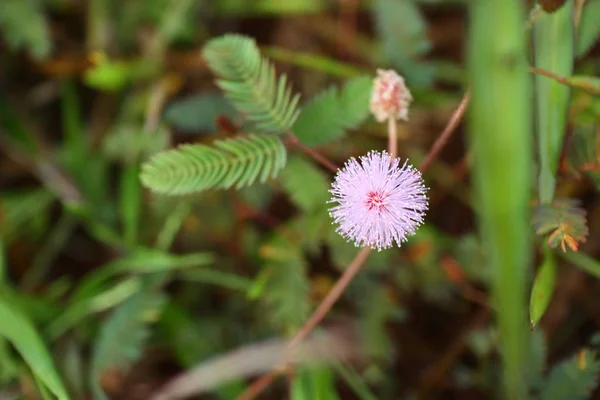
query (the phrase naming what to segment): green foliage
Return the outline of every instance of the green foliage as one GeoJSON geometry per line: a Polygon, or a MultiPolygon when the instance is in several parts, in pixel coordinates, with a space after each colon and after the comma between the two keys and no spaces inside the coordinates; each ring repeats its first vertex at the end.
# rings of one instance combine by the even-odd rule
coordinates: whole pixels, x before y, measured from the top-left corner
{"type": "Polygon", "coordinates": [[[560,243],[563,253],[568,246],[572,251],[577,251],[580,242],[585,242],[588,234],[588,230],[586,218],[586,212],[579,205],[579,201],[571,199],[556,199],[552,204],[540,204],[534,208],[533,223],[536,233],[541,236],[549,234],[548,239],[548,245],[553,248],[557,247],[560,243]]]}
{"type": "Polygon", "coordinates": [[[161,294],[140,292],[126,301],[113,312],[103,326],[95,343],[91,360],[90,383],[96,399],[108,399],[98,384],[102,374],[117,369],[126,369],[141,356],[145,343],[150,335],[149,324],[155,321],[161,313],[166,298],[161,294]]]}
{"type": "Polygon", "coordinates": [[[138,157],[145,157],[166,149],[170,143],[169,133],[164,125],[160,125],[155,131],[150,133],[144,132],[142,128],[137,124],[131,123],[124,123],[116,126],[105,136],[103,144],[104,151],[107,157],[123,162],[131,162],[136,161],[138,157]]]}
{"type": "Polygon", "coordinates": [[[280,182],[287,193],[297,206],[307,213],[311,213],[324,208],[329,197],[329,183],[327,178],[324,173],[320,170],[311,162],[300,156],[293,156],[288,161],[285,168],[282,170],[280,182]]]}
{"type": "Polygon", "coordinates": [[[576,53],[577,57],[584,57],[598,40],[600,37],[600,25],[598,22],[600,19],[600,1],[596,0],[587,0],[582,12],[578,27],[577,49],[576,53]]]}
{"type": "Polygon", "coordinates": [[[259,131],[269,133],[282,133],[290,129],[298,115],[297,105],[299,100],[299,95],[292,95],[291,89],[287,84],[287,79],[284,74],[277,80],[274,68],[267,59],[262,57],[254,40],[240,35],[228,34],[212,40],[207,43],[203,50],[203,55],[212,71],[221,78],[216,82],[236,108],[248,116],[259,131]]]}
{"type": "Polygon", "coordinates": [[[530,320],[532,328],[537,324],[545,312],[549,304],[555,289],[557,267],[553,254],[548,247],[544,247],[544,258],[535,278],[530,298],[530,320]]]}
{"type": "Polygon", "coordinates": [[[584,253],[580,252],[570,252],[561,254],[563,258],[577,267],[595,277],[600,279],[600,262],[596,259],[584,253]]]}
{"type": "Polygon", "coordinates": [[[10,46],[15,50],[21,48],[26,48],[31,55],[38,59],[47,57],[50,53],[52,45],[50,32],[47,20],[44,14],[39,0],[4,0],[0,2],[0,30],[10,46]]]}
{"type": "MultiPolygon", "coordinates": [[[[565,135],[568,115],[571,91],[570,87],[544,76],[536,75],[535,81],[536,86],[537,119],[539,164],[538,195],[541,203],[549,203],[553,200],[556,183],[556,175],[565,135]]],[[[542,11],[540,16],[536,19],[534,27],[535,61],[535,66],[561,76],[571,76],[573,71],[574,57],[574,43],[573,2],[569,2],[555,12],[550,14],[542,11]]]]}
{"type": "Polygon", "coordinates": [[[491,270],[491,287],[499,334],[500,351],[503,362],[503,396],[509,399],[524,399],[526,390],[526,365],[524,360],[530,336],[527,331],[527,291],[531,259],[531,236],[528,231],[528,222],[530,218],[531,170],[533,163],[533,147],[531,131],[533,110],[531,102],[532,94],[527,56],[527,39],[523,33],[525,11],[521,0],[487,1],[470,2],[468,63],[472,97],[469,113],[469,151],[473,154],[474,196],[484,248],[491,270]]]}
{"type": "Polygon", "coordinates": [[[336,392],[334,375],[330,369],[323,367],[314,367],[312,368],[301,368],[297,373],[291,387],[291,400],[340,400],[340,396],[336,392]]]}
{"type": "Polygon", "coordinates": [[[398,310],[393,302],[389,292],[385,286],[379,286],[379,282],[372,281],[368,283],[362,282],[365,287],[361,292],[359,304],[362,323],[362,328],[368,355],[377,361],[386,360],[393,354],[392,349],[392,344],[386,328],[386,324],[394,315],[398,310]]]}
{"type": "Polygon", "coordinates": [[[335,86],[330,87],[314,97],[304,106],[298,118],[292,128],[292,132],[304,143],[311,146],[326,144],[342,136],[346,130],[358,127],[367,117],[369,113],[369,102],[371,91],[372,81],[371,77],[361,76],[349,80],[343,87],[340,94],[335,86]]]}
{"type": "Polygon", "coordinates": [[[48,352],[44,343],[35,328],[24,314],[11,303],[0,297],[0,321],[4,321],[0,326],[0,337],[6,338],[18,351],[34,374],[38,381],[42,382],[59,400],[68,400],[69,396],[49,353],[48,352]]]}
{"type": "MultiPolygon", "coordinates": [[[[567,150],[567,160],[570,166],[578,176],[582,173],[598,188],[600,188],[600,161],[599,148],[600,142],[598,134],[599,128],[591,124],[576,126],[569,140],[567,150]]],[[[600,102],[598,104],[600,112],[600,102]]],[[[597,118],[595,115],[591,118],[597,118]]]]}
{"type": "Polygon", "coordinates": [[[166,110],[164,117],[166,122],[178,129],[188,133],[211,133],[217,130],[217,126],[215,122],[217,117],[222,116],[232,119],[236,117],[237,113],[228,100],[223,97],[220,93],[210,92],[204,92],[199,94],[187,97],[177,100],[170,104],[166,110]]]}
{"type": "Polygon", "coordinates": [[[129,278],[113,285],[97,288],[91,293],[86,293],[86,297],[80,298],[74,295],[70,303],[48,326],[46,330],[47,335],[54,340],[81,322],[90,315],[107,310],[123,302],[139,292],[142,285],[139,278],[129,278]]]}
{"type": "Polygon", "coordinates": [[[283,2],[276,0],[255,0],[251,1],[241,0],[221,0],[215,3],[215,11],[222,14],[243,16],[252,15],[258,15],[273,14],[277,15],[288,14],[297,14],[312,13],[322,11],[327,8],[327,2],[323,0],[290,0],[283,2]]]}
{"type": "Polygon", "coordinates": [[[266,307],[269,311],[267,315],[273,326],[286,333],[293,334],[302,326],[308,315],[309,309],[309,284],[306,263],[299,249],[283,238],[277,237],[262,247],[261,253],[267,262],[256,280],[260,281],[264,278],[263,284],[262,297],[266,307]]]}
{"type": "Polygon", "coordinates": [[[427,27],[422,14],[413,0],[398,1],[392,0],[375,0],[372,7],[378,33],[388,59],[392,62],[393,66],[405,76],[410,85],[429,86],[433,84],[435,72],[431,64],[422,62],[418,59],[431,49],[431,44],[427,36],[427,27]]]}
{"type": "Polygon", "coordinates": [[[231,139],[215,141],[212,146],[200,145],[184,145],[174,150],[156,154],[142,166],[141,179],[144,185],[156,192],[173,195],[192,193],[214,188],[226,189],[235,186],[236,189],[253,184],[258,179],[262,184],[269,178],[274,178],[286,163],[286,150],[281,140],[276,137],[250,135],[231,139]]]}
{"type": "Polygon", "coordinates": [[[543,386],[544,373],[546,365],[547,351],[545,336],[543,331],[539,329],[534,329],[532,334],[529,352],[527,375],[527,379],[530,389],[537,391],[543,386]]]}
{"type": "Polygon", "coordinates": [[[583,400],[588,399],[591,392],[596,386],[598,382],[598,376],[600,372],[600,363],[590,351],[586,350],[581,350],[581,352],[567,360],[563,361],[552,369],[544,383],[542,393],[541,391],[540,400],[583,400]]]}
{"type": "Polygon", "coordinates": [[[0,238],[6,243],[10,243],[19,236],[26,234],[35,237],[37,232],[39,232],[40,224],[43,226],[44,216],[49,212],[49,208],[54,200],[51,194],[47,191],[43,189],[34,189],[32,190],[23,190],[16,192],[5,192],[0,194],[0,214],[2,218],[0,225],[0,238]]]}

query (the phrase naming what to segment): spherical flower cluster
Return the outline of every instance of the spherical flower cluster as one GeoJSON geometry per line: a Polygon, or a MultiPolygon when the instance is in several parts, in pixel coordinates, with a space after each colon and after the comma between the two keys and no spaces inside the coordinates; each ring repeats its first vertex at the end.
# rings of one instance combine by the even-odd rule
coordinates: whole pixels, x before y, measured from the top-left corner
{"type": "Polygon", "coordinates": [[[378,69],[370,99],[370,109],[377,121],[382,122],[390,118],[408,120],[408,108],[413,99],[409,89],[406,87],[404,79],[393,70],[384,70],[378,69]]]}
{"type": "Polygon", "coordinates": [[[379,250],[393,246],[395,242],[399,247],[421,224],[428,205],[425,186],[420,172],[406,162],[401,167],[397,158],[392,161],[388,152],[372,152],[360,158],[360,163],[352,157],[337,174],[330,191],[333,197],[329,202],[338,203],[330,209],[330,215],[338,225],[337,232],[348,240],[354,241],[356,246],[367,246],[379,250]]]}

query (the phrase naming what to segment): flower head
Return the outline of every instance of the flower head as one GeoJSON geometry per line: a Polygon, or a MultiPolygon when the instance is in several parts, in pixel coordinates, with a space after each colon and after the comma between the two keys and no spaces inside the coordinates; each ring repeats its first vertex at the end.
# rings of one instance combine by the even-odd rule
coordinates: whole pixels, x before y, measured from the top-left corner
{"type": "Polygon", "coordinates": [[[370,110],[378,121],[382,122],[390,118],[408,120],[408,108],[413,99],[409,89],[406,87],[404,79],[393,70],[384,70],[378,69],[370,99],[370,110]]]}
{"type": "Polygon", "coordinates": [[[392,247],[395,241],[398,246],[414,233],[423,220],[424,214],[428,206],[425,187],[420,172],[406,162],[401,167],[397,158],[392,161],[388,152],[372,152],[360,158],[360,163],[352,157],[338,173],[332,185],[332,202],[339,203],[330,209],[330,214],[338,225],[337,232],[348,240],[353,240],[356,246],[368,246],[379,250],[392,247]]]}

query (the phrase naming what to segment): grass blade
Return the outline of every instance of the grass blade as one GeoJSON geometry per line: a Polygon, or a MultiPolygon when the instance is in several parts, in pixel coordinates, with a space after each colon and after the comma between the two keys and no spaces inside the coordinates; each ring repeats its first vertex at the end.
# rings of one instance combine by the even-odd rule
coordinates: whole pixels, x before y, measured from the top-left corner
{"type": "MultiPolygon", "coordinates": [[[[556,183],[556,175],[566,128],[571,91],[570,87],[544,76],[536,75],[536,92],[539,165],[539,198],[541,203],[549,203],[553,200],[556,183]]],[[[568,2],[558,10],[551,14],[543,12],[536,21],[534,26],[535,56],[535,63],[537,67],[561,76],[571,76],[573,69],[574,49],[573,2],[568,2]]]]}
{"type": "Polygon", "coordinates": [[[44,343],[36,330],[29,320],[16,307],[0,298],[0,321],[9,321],[9,323],[0,323],[0,336],[7,338],[14,346],[31,369],[36,378],[41,382],[55,395],[62,400],[70,399],[67,392],[50,355],[44,343]]]}
{"type": "Polygon", "coordinates": [[[528,346],[526,289],[530,259],[529,195],[531,186],[530,169],[532,164],[531,127],[531,87],[527,67],[525,39],[522,31],[525,19],[523,4],[517,0],[504,1],[480,0],[471,3],[470,18],[469,68],[472,79],[472,105],[470,119],[470,146],[474,159],[475,189],[479,222],[492,273],[492,291],[497,312],[500,338],[500,347],[504,362],[503,373],[505,394],[508,399],[524,399],[526,391],[524,355],[528,346]]]}

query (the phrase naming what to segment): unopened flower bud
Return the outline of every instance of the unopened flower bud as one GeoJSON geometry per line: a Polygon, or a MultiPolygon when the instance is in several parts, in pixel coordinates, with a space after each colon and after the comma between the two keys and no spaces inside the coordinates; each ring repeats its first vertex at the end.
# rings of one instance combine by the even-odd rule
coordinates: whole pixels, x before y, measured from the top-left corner
{"type": "Polygon", "coordinates": [[[378,69],[371,95],[370,105],[370,109],[377,121],[382,122],[390,118],[408,120],[408,108],[413,99],[409,89],[406,87],[404,79],[393,70],[384,70],[378,69]]]}

